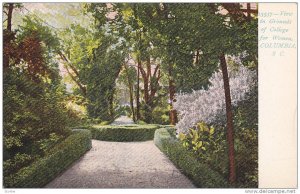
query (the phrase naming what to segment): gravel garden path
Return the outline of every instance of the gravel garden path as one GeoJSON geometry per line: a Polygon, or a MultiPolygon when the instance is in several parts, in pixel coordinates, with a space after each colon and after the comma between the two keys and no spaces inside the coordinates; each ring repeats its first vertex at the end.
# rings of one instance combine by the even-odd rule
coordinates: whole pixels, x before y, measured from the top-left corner
{"type": "Polygon", "coordinates": [[[120,117],[116,119],[113,123],[110,124],[112,125],[123,125],[134,124],[134,121],[130,118],[126,116],[120,116],[120,117]]]}
{"type": "Polygon", "coordinates": [[[154,144],[153,141],[137,142],[111,142],[92,140],[92,149],[89,151],[77,161],[67,170],[47,185],[45,186],[48,188],[193,188],[195,187],[188,178],[185,177],[154,144]]]}

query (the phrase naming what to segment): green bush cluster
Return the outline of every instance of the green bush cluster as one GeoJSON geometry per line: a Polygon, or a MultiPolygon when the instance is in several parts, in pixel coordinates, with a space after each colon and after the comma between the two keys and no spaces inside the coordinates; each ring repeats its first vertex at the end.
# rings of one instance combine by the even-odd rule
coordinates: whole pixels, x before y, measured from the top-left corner
{"type": "Polygon", "coordinates": [[[185,148],[193,153],[198,160],[206,163],[210,165],[210,167],[217,171],[225,177],[228,178],[228,168],[229,162],[228,164],[227,144],[225,132],[225,128],[217,127],[216,130],[213,126],[209,126],[203,122],[197,124],[196,129],[189,129],[189,132],[186,134],[180,133],[179,138],[185,148]]]}
{"type": "Polygon", "coordinates": [[[48,27],[42,25],[41,21],[25,16],[19,28],[12,31],[5,30],[3,38],[5,43],[5,47],[4,58],[8,59],[6,66],[3,70],[3,164],[4,175],[13,174],[22,168],[29,165],[36,160],[44,156],[51,148],[71,134],[70,125],[79,125],[80,120],[76,111],[68,107],[69,100],[72,94],[68,93],[59,73],[59,65],[56,56],[61,49],[59,40],[48,27]]]}
{"type": "MultiPolygon", "coordinates": [[[[238,106],[234,108],[234,128],[235,132],[234,143],[235,154],[236,174],[237,179],[234,185],[235,187],[246,188],[258,188],[258,130],[257,128],[258,124],[257,87],[254,88],[256,89],[251,92],[246,100],[240,102],[238,106]]],[[[229,166],[228,153],[228,145],[226,135],[226,126],[220,124],[210,125],[210,126],[200,121],[194,128],[189,129],[187,134],[179,133],[179,138],[184,147],[189,151],[193,153],[198,160],[207,164],[214,170],[220,173],[224,177],[228,179],[229,175],[228,166],[229,166]]]]}
{"type": "MultiPolygon", "coordinates": [[[[228,156],[226,134],[226,130],[224,126],[217,126],[216,129],[214,127],[206,125],[205,123],[199,123],[195,129],[190,129],[188,134],[185,135],[181,133],[179,134],[179,138],[184,147],[189,151],[193,153],[196,158],[200,161],[204,162],[219,173],[226,178],[229,176],[228,171],[228,164],[229,166],[228,156]]],[[[237,179],[235,187],[249,188],[254,188],[258,186],[258,170],[257,165],[258,161],[257,154],[257,130],[253,129],[241,128],[236,127],[235,140],[234,139],[235,147],[235,158],[237,179]]]]}
{"type": "Polygon", "coordinates": [[[152,140],[154,137],[155,130],[160,126],[156,125],[111,125],[103,126],[99,125],[95,125],[88,129],[91,131],[93,139],[95,139],[105,141],[130,142],[128,141],[141,141],[152,140]]]}
{"type": "Polygon", "coordinates": [[[86,130],[77,130],[63,141],[55,146],[48,152],[46,156],[36,161],[29,166],[20,169],[17,173],[9,175],[4,177],[4,186],[7,188],[40,188],[44,186],[54,178],[60,173],[65,170],[68,166],[81,157],[85,152],[91,148],[91,135],[90,131],[86,130]]]}
{"type": "Polygon", "coordinates": [[[154,142],[157,147],[164,153],[168,156],[171,161],[180,169],[181,169],[184,174],[191,179],[196,186],[202,188],[225,188],[229,186],[228,183],[223,176],[216,171],[212,169],[206,164],[201,162],[196,158],[194,154],[188,151],[182,146],[181,142],[178,141],[175,136],[175,130],[170,127],[168,128],[161,128],[156,130],[154,138],[154,142]]]}
{"type": "Polygon", "coordinates": [[[161,124],[165,125],[170,123],[169,112],[170,112],[168,102],[167,104],[167,100],[162,102],[165,102],[161,104],[154,108],[153,112],[152,113],[152,122],[154,123],[161,124]]]}

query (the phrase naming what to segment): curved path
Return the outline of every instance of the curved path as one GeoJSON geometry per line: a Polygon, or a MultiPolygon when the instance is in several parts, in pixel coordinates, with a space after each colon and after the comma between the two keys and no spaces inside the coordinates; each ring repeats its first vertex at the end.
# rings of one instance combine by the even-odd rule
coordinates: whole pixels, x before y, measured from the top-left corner
{"type": "Polygon", "coordinates": [[[94,140],[92,140],[92,149],[77,161],[67,170],[47,185],[48,188],[194,188],[194,186],[189,179],[184,176],[154,144],[153,141],[139,142],[109,142],[94,140]]]}

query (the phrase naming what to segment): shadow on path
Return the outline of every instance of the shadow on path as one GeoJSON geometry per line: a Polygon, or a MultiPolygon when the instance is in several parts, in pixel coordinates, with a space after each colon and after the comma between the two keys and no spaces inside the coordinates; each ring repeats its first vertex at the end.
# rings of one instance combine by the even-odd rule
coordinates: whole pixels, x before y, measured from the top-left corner
{"type": "Polygon", "coordinates": [[[47,185],[45,186],[48,188],[194,188],[194,186],[189,179],[184,176],[153,143],[153,141],[139,142],[109,142],[94,140],[92,140],[92,149],[77,161],[67,170],[47,185]]]}

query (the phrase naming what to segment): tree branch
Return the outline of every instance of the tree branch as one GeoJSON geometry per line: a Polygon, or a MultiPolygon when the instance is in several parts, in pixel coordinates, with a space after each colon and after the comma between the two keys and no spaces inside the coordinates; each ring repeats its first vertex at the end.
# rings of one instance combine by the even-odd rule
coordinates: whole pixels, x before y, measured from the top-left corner
{"type": "Polygon", "coordinates": [[[140,68],[139,68],[141,73],[144,80],[148,78],[147,77],[146,73],[141,64],[140,63],[140,68]]]}
{"type": "Polygon", "coordinates": [[[76,75],[78,78],[79,76],[79,72],[77,70],[71,63],[63,53],[59,51],[59,53],[58,53],[63,60],[67,62],[68,65],[76,75]]]}
{"type": "Polygon", "coordinates": [[[72,80],[78,85],[82,92],[83,92],[84,96],[86,95],[86,87],[80,83],[79,79],[78,81],[79,77],[79,74],[75,67],[73,66],[62,52],[60,52],[58,53],[65,62],[67,62],[68,66],[65,63],[64,66],[66,69],[72,80]],[[68,67],[69,66],[71,68],[74,73],[75,73],[76,77],[71,73],[68,67]],[[77,76],[77,80],[76,78],[77,76]]]}
{"type": "Polygon", "coordinates": [[[81,84],[72,74],[68,68],[69,67],[65,66],[66,69],[71,78],[79,87],[83,93],[85,96],[86,94],[86,87],[81,84]]]}

